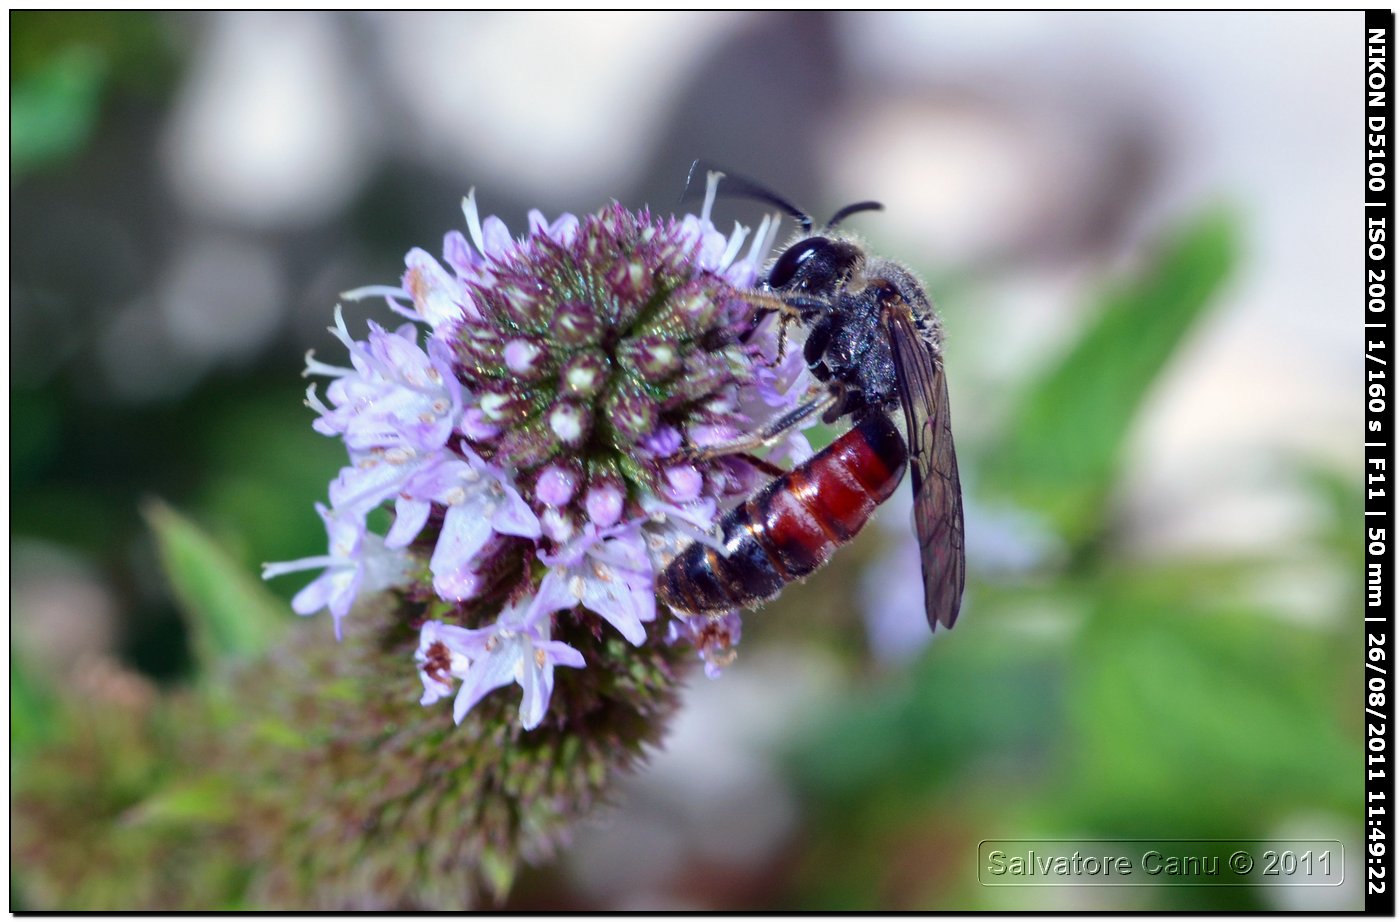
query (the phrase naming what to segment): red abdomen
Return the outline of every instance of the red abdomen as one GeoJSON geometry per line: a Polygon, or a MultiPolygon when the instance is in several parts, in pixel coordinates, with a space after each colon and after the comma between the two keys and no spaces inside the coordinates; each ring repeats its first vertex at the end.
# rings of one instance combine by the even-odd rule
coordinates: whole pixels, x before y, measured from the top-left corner
{"type": "Polygon", "coordinates": [[[897,429],[884,413],[872,414],[811,459],[765,486],[761,491],[726,515],[721,524],[725,554],[698,542],[688,547],[671,562],[658,581],[658,595],[675,610],[692,613],[712,612],[753,605],[774,597],[787,582],[806,576],[825,563],[837,547],[853,538],[869,519],[875,508],[891,496],[902,480],[907,461],[907,446],[897,429]]]}

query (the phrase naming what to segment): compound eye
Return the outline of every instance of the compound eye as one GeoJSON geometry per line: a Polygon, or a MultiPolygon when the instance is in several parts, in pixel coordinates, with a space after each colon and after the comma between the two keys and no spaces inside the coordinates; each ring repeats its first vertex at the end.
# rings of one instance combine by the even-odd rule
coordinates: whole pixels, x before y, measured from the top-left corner
{"type": "Polygon", "coordinates": [[[780,256],[770,272],[767,283],[770,288],[783,288],[789,285],[801,267],[819,254],[825,252],[831,245],[827,238],[815,237],[794,244],[780,256]]]}

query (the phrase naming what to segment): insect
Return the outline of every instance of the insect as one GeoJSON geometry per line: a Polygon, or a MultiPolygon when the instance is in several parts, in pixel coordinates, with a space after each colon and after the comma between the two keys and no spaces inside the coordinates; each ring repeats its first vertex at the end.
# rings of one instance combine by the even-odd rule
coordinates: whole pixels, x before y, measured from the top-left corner
{"type": "Polygon", "coordinates": [[[747,451],[768,443],[820,412],[827,423],[849,416],[853,427],[807,461],[773,479],[749,499],[727,513],[720,522],[722,552],[697,541],[676,555],[658,581],[658,595],[672,608],[689,613],[717,612],[754,605],[776,596],[787,583],[811,574],[860,531],[878,506],[894,494],[908,465],[913,486],[915,527],[919,541],[926,614],[931,628],[954,625],[965,583],[962,500],[941,353],[943,331],[917,279],[900,264],[873,255],[834,227],[850,214],[883,207],[874,201],[843,207],[814,235],[812,218],[771,191],[738,177],[725,193],[759,199],[782,208],[801,222],[804,236],[778,256],[755,299],[761,310],[777,311],[807,328],[803,357],[826,391],[749,438],[705,450],[707,455],[747,451]],[[906,435],[902,435],[890,415],[902,407],[906,435]]]}

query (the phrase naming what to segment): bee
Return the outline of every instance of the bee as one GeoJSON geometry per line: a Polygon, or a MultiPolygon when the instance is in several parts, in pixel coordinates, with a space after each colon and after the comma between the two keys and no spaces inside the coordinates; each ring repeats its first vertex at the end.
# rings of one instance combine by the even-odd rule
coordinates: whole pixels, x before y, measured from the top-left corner
{"type": "Polygon", "coordinates": [[[731,174],[726,194],[759,199],[781,208],[801,223],[803,236],[780,253],[753,299],[761,312],[775,311],[807,328],[803,357],[825,391],[751,437],[707,449],[705,455],[752,451],[819,414],[827,424],[849,417],[853,427],[807,461],[779,475],[720,519],[722,552],[700,541],[687,546],[670,562],[658,581],[658,597],[675,610],[696,615],[750,607],[775,597],[787,583],[805,577],[826,563],[837,548],[851,540],[902,482],[906,465],[912,478],[914,526],[919,540],[926,615],[931,628],[952,626],[958,616],[965,580],[962,497],[949,413],[948,391],[943,366],[941,325],[918,280],[901,264],[875,256],[835,226],[852,213],[883,208],[878,202],[860,202],[841,209],[815,234],[811,217],[767,189],[731,174]],[[903,434],[891,417],[902,408],[903,434]]]}

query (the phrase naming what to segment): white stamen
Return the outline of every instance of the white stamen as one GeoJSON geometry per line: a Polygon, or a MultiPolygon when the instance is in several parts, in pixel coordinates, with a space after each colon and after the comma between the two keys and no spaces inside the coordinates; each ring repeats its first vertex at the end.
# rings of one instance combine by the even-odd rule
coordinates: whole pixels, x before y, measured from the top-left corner
{"type": "Polygon", "coordinates": [[[333,556],[317,556],[289,562],[269,563],[264,563],[262,577],[268,579],[288,573],[304,570],[344,565],[344,561],[333,556]]]}
{"type": "Polygon", "coordinates": [[[334,311],[335,326],[326,328],[350,350],[354,352],[354,341],[350,334],[343,318],[343,312],[341,304],[337,304],[334,311]]]}
{"type": "Polygon", "coordinates": [[[443,494],[443,502],[448,505],[459,505],[466,499],[466,493],[464,489],[460,487],[454,487],[443,494]]]}
{"type": "Polygon", "coordinates": [[[716,196],[719,183],[724,177],[724,173],[717,171],[708,171],[707,176],[707,183],[706,194],[700,216],[701,225],[710,223],[710,217],[716,196]]]}
{"type": "Polygon", "coordinates": [[[768,233],[771,222],[770,216],[765,214],[755,233],[748,252],[745,258],[746,262],[757,265],[761,257],[759,250],[768,233]]]}
{"type": "Polygon", "coordinates": [[[356,301],[371,297],[381,297],[387,299],[411,299],[411,294],[396,286],[376,285],[371,285],[354,289],[341,293],[340,297],[347,300],[356,301]]]}
{"type": "Polygon", "coordinates": [[[472,241],[479,253],[485,254],[482,227],[475,199],[475,191],[473,186],[463,200],[462,206],[472,241]]]}
{"type": "Polygon", "coordinates": [[[309,349],[305,356],[306,367],[302,373],[302,377],[307,377],[313,374],[317,374],[332,377],[340,377],[354,373],[353,369],[329,365],[314,359],[314,349],[309,349]]]}
{"type": "Polygon", "coordinates": [[[725,269],[731,264],[741,248],[744,241],[748,234],[748,229],[736,222],[734,231],[730,238],[725,251],[719,262],[719,269],[725,269]]]}
{"type": "Polygon", "coordinates": [[[345,299],[355,301],[370,297],[382,297],[391,310],[398,314],[416,322],[425,322],[425,318],[414,308],[401,303],[401,299],[412,303],[412,295],[400,288],[392,286],[372,285],[350,290],[339,295],[345,299]]]}
{"type": "Polygon", "coordinates": [[[330,414],[331,410],[322,402],[316,393],[315,384],[308,386],[305,405],[324,415],[330,414]]]}
{"type": "Polygon", "coordinates": [[[772,213],[773,219],[766,238],[760,250],[759,260],[766,259],[768,255],[771,251],[779,235],[782,215],[778,213],[772,213]]]}

